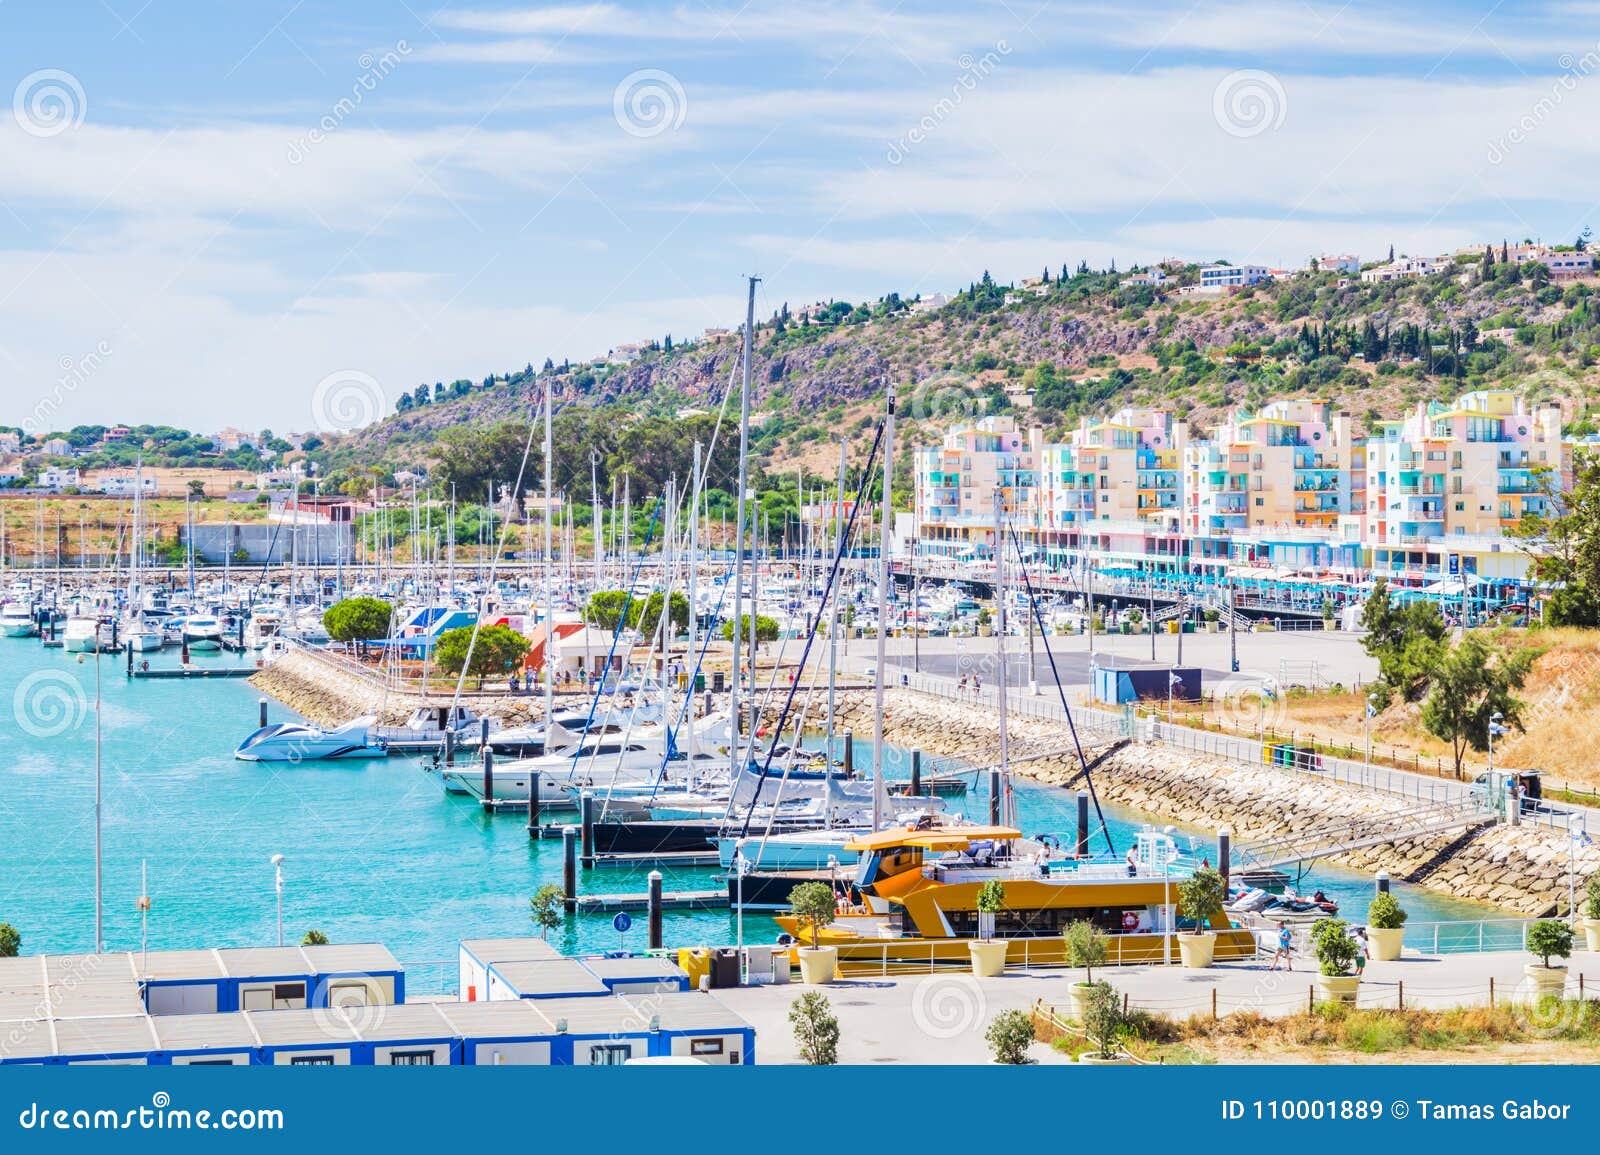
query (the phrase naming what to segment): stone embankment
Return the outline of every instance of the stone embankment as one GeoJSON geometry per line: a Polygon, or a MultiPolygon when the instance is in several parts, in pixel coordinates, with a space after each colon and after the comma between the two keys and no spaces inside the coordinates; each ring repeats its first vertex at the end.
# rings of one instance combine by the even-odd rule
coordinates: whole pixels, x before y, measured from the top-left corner
{"type": "MultiPolygon", "coordinates": [[[[1099,797],[1174,821],[1214,830],[1230,826],[1237,842],[1273,838],[1348,819],[1379,815],[1415,805],[1406,799],[1268,766],[1244,766],[1157,744],[1135,741],[1110,754],[1093,772],[1099,797]]],[[[1567,910],[1569,842],[1566,832],[1528,826],[1487,825],[1476,829],[1433,835],[1332,856],[1329,861],[1361,871],[1387,870],[1393,876],[1454,897],[1483,901],[1532,917],[1567,910]]],[[[988,706],[897,690],[885,693],[884,736],[892,744],[980,763],[993,763],[998,747],[998,717],[988,706]]],[[[1058,723],[1025,717],[1012,722],[1009,731],[1015,774],[1055,786],[1079,787],[1077,759],[1069,753],[1051,753],[1071,746],[1067,728],[1058,723]]],[[[870,691],[841,693],[838,726],[869,739],[873,731],[874,697],[870,691]]],[[[1576,856],[1577,891],[1581,903],[1585,878],[1600,867],[1600,849],[1585,847],[1576,856]]],[[[1084,735],[1085,754],[1092,760],[1105,745],[1104,737],[1084,735]]]]}
{"type": "MultiPolygon", "coordinates": [[[[340,660],[297,650],[285,653],[249,679],[251,685],[319,726],[336,725],[366,714],[378,715],[380,725],[401,725],[418,706],[446,704],[449,694],[436,694],[425,700],[420,694],[399,692],[385,687],[380,678],[345,668],[340,660]]],[[[502,689],[497,693],[463,693],[462,705],[505,726],[518,725],[543,718],[543,694],[510,696],[502,689]]]]}

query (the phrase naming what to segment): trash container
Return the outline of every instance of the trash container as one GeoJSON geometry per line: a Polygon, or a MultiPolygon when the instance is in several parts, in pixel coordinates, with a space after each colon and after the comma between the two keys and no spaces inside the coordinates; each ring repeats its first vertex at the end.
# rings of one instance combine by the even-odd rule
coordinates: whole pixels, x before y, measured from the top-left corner
{"type": "Polygon", "coordinates": [[[715,693],[721,693],[726,691],[726,676],[724,671],[713,671],[712,680],[712,691],[715,693]]]}
{"type": "Polygon", "coordinates": [[[704,672],[695,674],[694,683],[694,688],[697,693],[705,691],[706,685],[706,680],[704,672]]]}
{"type": "Polygon", "coordinates": [[[734,948],[719,948],[713,954],[711,960],[711,985],[714,990],[740,987],[740,971],[738,951],[734,948]]]}
{"type": "Polygon", "coordinates": [[[772,982],[773,954],[776,948],[768,943],[744,946],[746,982],[751,985],[760,985],[772,982]]]}
{"type": "Polygon", "coordinates": [[[700,990],[702,979],[710,980],[711,970],[711,952],[706,948],[681,948],[678,952],[678,966],[688,977],[690,990],[700,990]]]}

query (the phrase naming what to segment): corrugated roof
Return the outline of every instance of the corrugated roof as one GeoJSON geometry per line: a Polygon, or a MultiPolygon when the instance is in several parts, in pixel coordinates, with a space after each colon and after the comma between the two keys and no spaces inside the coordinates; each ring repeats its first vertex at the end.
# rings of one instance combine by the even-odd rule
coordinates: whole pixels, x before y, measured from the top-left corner
{"type": "Polygon", "coordinates": [[[204,1013],[197,1014],[153,1016],[150,1022],[157,1036],[158,1049],[166,1051],[245,1049],[257,1047],[257,1040],[245,1015],[233,1013],[204,1013]]]}
{"type": "Polygon", "coordinates": [[[669,959],[660,957],[638,956],[626,958],[588,958],[582,960],[582,965],[592,973],[602,978],[623,979],[635,979],[662,978],[681,979],[686,977],[685,973],[669,959]]]}
{"type": "Polygon", "coordinates": [[[572,959],[557,958],[552,960],[499,962],[492,965],[493,972],[520,994],[527,997],[579,995],[589,993],[604,995],[608,993],[604,983],[581,963],[572,959]]]}
{"type": "Polygon", "coordinates": [[[156,1039],[147,1017],[142,1014],[124,1017],[104,1017],[55,1020],[56,1054],[82,1057],[132,1055],[145,1055],[156,1048],[156,1039]]]}

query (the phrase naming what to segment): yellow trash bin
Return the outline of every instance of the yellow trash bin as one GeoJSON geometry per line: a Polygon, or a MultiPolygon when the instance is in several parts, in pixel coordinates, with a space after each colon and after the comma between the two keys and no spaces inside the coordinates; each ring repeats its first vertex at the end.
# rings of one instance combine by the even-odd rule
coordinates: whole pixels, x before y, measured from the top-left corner
{"type": "Polygon", "coordinates": [[[694,990],[700,989],[702,977],[709,981],[711,970],[711,951],[707,948],[679,948],[677,961],[679,968],[685,972],[689,981],[689,989],[694,990]]]}

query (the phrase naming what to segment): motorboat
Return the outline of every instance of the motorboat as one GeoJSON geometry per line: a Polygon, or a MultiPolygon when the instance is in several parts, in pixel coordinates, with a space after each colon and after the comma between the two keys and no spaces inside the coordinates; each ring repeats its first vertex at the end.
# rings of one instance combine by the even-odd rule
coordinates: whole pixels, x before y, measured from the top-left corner
{"type": "Polygon", "coordinates": [[[184,619],[180,627],[182,643],[191,650],[218,650],[222,648],[224,631],[223,624],[219,618],[208,614],[195,614],[184,619]]]}
{"type": "Polygon", "coordinates": [[[67,619],[63,627],[61,638],[63,651],[74,653],[85,653],[98,651],[100,643],[100,623],[97,616],[74,614],[67,619]]]}
{"type": "Polygon", "coordinates": [[[247,737],[235,751],[235,757],[242,760],[264,762],[291,762],[387,757],[387,745],[375,732],[376,717],[368,715],[357,718],[335,729],[327,730],[303,723],[279,723],[260,728],[247,737]]]}
{"type": "Polygon", "coordinates": [[[270,606],[256,606],[251,612],[244,630],[243,643],[246,648],[252,650],[267,649],[271,641],[280,637],[283,632],[287,619],[285,612],[280,607],[270,606]]]}
{"type": "Polygon", "coordinates": [[[34,619],[31,608],[28,604],[21,602],[6,602],[0,609],[0,636],[9,637],[30,637],[37,633],[37,624],[34,619]]]}
{"type": "Polygon", "coordinates": [[[162,628],[146,620],[143,614],[139,613],[122,619],[119,629],[119,641],[124,649],[137,653],[157,651],[162,647],[164,640],[162,628]]]}

